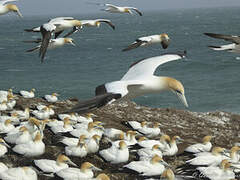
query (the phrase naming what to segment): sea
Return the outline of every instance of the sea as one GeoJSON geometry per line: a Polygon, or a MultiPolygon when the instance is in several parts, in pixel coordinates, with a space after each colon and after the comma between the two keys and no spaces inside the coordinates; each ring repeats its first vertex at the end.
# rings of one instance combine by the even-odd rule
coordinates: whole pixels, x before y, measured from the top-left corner
{"type": "Polygon", "coordinates": [[[159,67],[155,74],[161,76],[169,76],[179,80],[183,83],[187,100],[189,104],[189,108],[185,108],[183,104],[179,101],[176,95],[171,92],[164,92],[152,95],[147,95],[134,99],[137,104],[157,108],[173,108],[199,112],[220,111],[226,111],[240,114],[240,54],[220,51],[214,51],[208,48],[208,45],[216,45],[229,44],[225,41],[204,36],[204,32],[240,35],[240,19],[239,8],[233,7],[231,8],[215,8],[185,9],[150,11],[144,12],[142,17],[136,14],[132,15],[126,14],[112,14],[105,12],[94,14],[74,14],[66,16],[72,16],[77,19],[94,19],[103,18],[110,19],[116,26],[115,30],[111,29],[108,25],[103,23],[99,28],[90,27],[86,27],[71,36],[75,40],[76,46],[67,45],[61,48],[47,51],[45,62],[41,64],[38,52],[28,53],[25,51],[32,48],[37,44],[24,43],[23,40],[32,40],[41,37],[39,33],[34,33],[24,32],[24,29],[38,26],[46,22],[51,18],[64,15],[61,14],[53,16],[27,16],[21,19],[13,14],[0,17],[0,89],[5,90],[12,88],[15,93],[21,90],[29,90],[32,88],[36,88],[36,96],[39,97],[56,92],[60,94],[60,99],[65,99],[73,97],[83,100],[93,97],[95,94],[95,87],[104,83],[111,81],[119,80],[125,74],[132,63],[138,60],[168,53],[187,51],[187,57],[181,60],[167,63],[159,67]],[[165,51],[160,44],[144,48],[140,48],[126,52],[120,51],[139,37],[162,33],[167,33],[171,39],[171,43],[165,51]]]}

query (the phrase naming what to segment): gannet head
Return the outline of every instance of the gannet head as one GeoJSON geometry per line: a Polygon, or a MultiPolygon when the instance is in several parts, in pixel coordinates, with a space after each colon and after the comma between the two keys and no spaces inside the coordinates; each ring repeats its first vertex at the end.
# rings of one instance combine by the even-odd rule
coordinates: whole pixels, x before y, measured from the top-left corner
{"type": "Polygon", "coordinates": [[[212,137],[213,136],[208,135],[204,137],[203,137],[202,141],[204,145],[205,144],[211,141],[212,137]]]}
{"type": "Polygon", "coordinates": [[[29,91],[32,93],[34,93],[36,91],[35,88],[33,88],[29,91]]]}
{"type": "Polygon", "coordinates": [[[4,124],[7,126],[11,124],[12,123],[11,119],[6,119],[8,120],[5,120],[4,124]]]}
{"type": "Polygon", "coordinates": [[[118,137],[120,140],[124,140],[124,132],[121,132],[118,136],[118,137]]]}
{"type": "Polygon", "coordinates": [[[17,6],[13,4],[7,4],[6,7],[7,7],[9,11],[11,11],[15,13],[17,13],[18,16],[22,18],[23,17],[19,10],[17,6]]]}
{"type": "Polygon", "coordinates": [[[172,170],[168,168],[169,169],[164,170],[164,172],[162,174],[160,179],[174,180],[175,178],[175,176],[172,170]]]}
{"type": "Polygon", "coordinates": [[[72,24],[77,27],[82,27],[82,25],[81,21],[77,20],[72,20],[72,24]]]}
{"type": "Polygon", "coordinates": [[[162,158],[163,157],[157,156],[159,155],[154,155],[151,160],[152,165],[153,164],[160,163],[164,165],[169,166],[162,158]]]}
{"type": "Polygon", "coordinates": [[[173,93],[177,95],[181,102],[187,107],[188,107],[188,105],[187,101],[185,97],[184,91],[184,87],[181,82],[173,78],[167,77],[164,78],[164,79],[166,82],[168,87],[167,88],[173,92],[173,93]]]}
{"type": "Polygon", "coordinates": [[[237,152],[238,154],[240,151],[240,147],[239,146],[236,146],[232,147],[230,151],[230,156],[232,160],[235,156],[237,152]]]}
{"type": "Polygon", "coordinates": [[[70,44],[74,46],[76,46],[73,39],[71,38],[64,38],[64,43],[66,44],[70,44]]]}
{"type": "Polygon", "coordinates": [[[170,136],[169,136],[165,134],[160,137],[160,142],[166,142],[170,143],[171,139],[170,136]]]}
{"type": "Polygon", "coordinates": [[[170,40],[169,36],[167,35],[169,34],[163,33],[159,35],[161,40],[170,40]]]}
{"type": "Polygon", "coordinates": [[[102,170],[96,167],[92,164],[88,162],[85,162],[81,164],[81,168],[80,168],[82,172],[86,172],[87,170],[91,170],[92,169],[93,170],[100,171],[102,170]]]}
{"type": "Polygon", "coordinates": [[[138,141],[139,142],[143,142],[141,141],[147,140],[147,138],[143,136],[139,138],[138,141]]]}
{"type": "Polygon", "coordinates": [[[171,143],[180,143],[184,140],[178,136],[173,136],[172,141],[171,139],[171,143]]]}
{"type": "Polygon", "coordinates": [[[92,113],[87,113],[86,116],[88,119],[93,117],[97,117],[98,116],[92,113]]]}
{"type": "Polygon", "coordinates": [[[160,144],[156,144],[152,146],[152,150],[161,150],[160,146],[158,145],[160,144]]]}
{"type": "Polygon", "coordinates": [[[124,12],[127,13],[132,14],[131,10],[127,8],[124,8],[124,12]]]}
{"type": "Polygon", "coordinates": [[[52,96],[61,96],[57,93],[52,93],[52,96]]]}
{"type": "Polygon", "coordinates": [[[95,141],[98,145],[99,144],[101,137],[100,136],[95,134],[95,135],[91,137],[95,140],[95,141]]]}
{"type": "Polygon", "coordinates": [[[59,164],[64,163],[72,165],[77,167],[77,165],[71,161],[68,157],[62,154],[61,154],[57,157],[57,161],[56,159],[58,165],[61,165],[59,164]]]}
{"type": "Polygon", "coordinates": [[[19,131],[22,132],[27,132],[28,130],[25,126],[21,126],[23,127],[20,127],[19,131]]]}
{"type": "Polygon", "coordinates": [[[96,26],[99,27],[100,27],[101,23],[98,21],[96,21],[96,26]]]}
{"type": "Polygon", "coordinates": [[[78,145],[83,144],[85,144],[85,140],[87,139],[86,135],[81,135],[79,138],[78,145]]]}
{"type": "Polygon", "coordinates": [[[127,143],[126,145],[125,141],[120,141],[119,144],[119,149],[122,149],[120,150],[127,148],[127,143]]]}
{"type": "Polygon", "coordinates": [[[104,173],[99,174],[96,178],[96,180],[110,180],[110,178],[104,173]]]}
{"type": "Polygon", "coordinates": [[[42,140],[42,136],[40,132],[38,131],[34,139],[34,142],[38,142],[42,140]]]}
{"type": "Polygon", "coordinates": [[[153,128],[159,128],[161,124],[158,122],[154,122],[153,128]]]}
{"type": "Polygon", "coordinates": [[[69,117],[65,117],[63,121],[64,121],[64,128],[66,128],[66,126],[71,124],[70,118],[69,117]]]}
{"type": "Polygon", "coordinates": [[[212,152],[213,155],[217,155],[224,154],[226,150],[225,148],[219,147],[214,147],[211,152],[212,152]]]}
{"type": "Polygon", "coordinates": [[[141,123],[141,127],[144,127],[148,124],[147,123],[146,121],[142,121],[141,123]]]}

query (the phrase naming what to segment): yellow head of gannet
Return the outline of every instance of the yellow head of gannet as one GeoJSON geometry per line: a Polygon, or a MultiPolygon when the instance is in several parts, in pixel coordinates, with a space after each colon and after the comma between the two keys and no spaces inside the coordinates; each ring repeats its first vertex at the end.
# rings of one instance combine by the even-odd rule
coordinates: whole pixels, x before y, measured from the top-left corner
{"type": "Polygon", "coordinates": [[[159,144],[156,144],[152,146],[152,150],[161,150],[161,146],[160,148],[159,144]]]}
{"type": "Polygon", "coordinates": [[[121,132],[118,136],[118,137],[120,140],[124,140],[124,132],[121,132]]]}
{"type": "Polygon", "coordinates": [[[101,137],[100,136],[95,134],[95,135],[91,137],[98,143],[96,144],[99,144],[101,137]]]}
{"type": "Polygon", "coordinates": [[[27,132],[29,130],[24,126],[23,126],[19,128],[19,131],[22,132],[27,132]]]}
{"type": "Polygon", "coordinates": [[[234,158],[236,154],[236,153],[240,152],[240,147],[239,146],[236,146],[232,147],[230,151],[230,155],[231,159],[235,159],[234,158]]]}
{"type": "Polygon", "coordinates": [[[163,33],[159,35],[160,37],[160,39],[165,40],[169,40],[170,39],[168,35],[169,34],[163,33]]]}
{"type": "Polygon", "coordinates": [[[7,4],[6,7],[8,10],[18,14],[19,17],[23,17],[19,10],[17,6],[13,4],[7,4]]]}
{"type": "Polygon", "coordinates": [[[75,20],[71,20],[72,24],[77,27],[82,27],[82,25],[81,21],[74,19],[75,20]]]}
{"type": "Polygon", "coordinates": [[[96,180],[110,180],[110,178],[104,173],[99,174],[96,178],[96,180]]]}
{"type": "Polygon", "coordinates": [[[35,88],[33,88],[29,91],[32,93],[34,93],[36,91],[35,88]]]}
{"type": "Polygon", "coordinates": [[[170,143],[176,143],[184,141],[178,136],[173,136],[170,143]]]}
{"type": "Polygon", "coordinates": [[[147,123],[146,121],[142,121],[141,123],[141,127],[144,127],[148,124],[147,123]]]}
{"type": "Polygon", "coordinates": [[[167,89],[170,90],[177,95],[181,102],[187,107],[188,107],[188,104],[186,100],[184,91],[184,87],[181,82],[173,78],[169,77],[165,77],[163,78],[167,84],[167,89]]]}
{"type": "Polygon", "coordinates": [[[52,93],[52,96],[59,96],[59,94],[57,93],[52,93]]]}
{"type": "Polygon", "coordinates": [[[74,46],[76,46],[73,39],[71,38],[64,38],[64,43],[66,44],[70,44],[74,46]]]}
{"type": "Polygon", "coordinates": [[[88,119],[93,117],[97,117],[98,116],[92,113],[87,113],[86,116],[88,119]]]}
{"type": "Polygon", "coordinates": [[[143,142],[141,141],[147,140],[147,138],[143,136],[139,138],[138,141],[139,142],[143,142]]]}
{"type": "Polygon", "coordinates": [[[124,12],[126,13],[133,14],[131,12],[128,8],[124,8],[124,12]]]}
{"type": "Polygon", "coordinates": [[[170,143],[171,139],[170,136],[169,136],[165,134],[160,137],[160,142],[166,142],[170,143]]]}
{"type": "Polygon", "coordinates": [[[74,166],[78,166],[76,164],[71,161],[68,157],[62,154],[58,155],[58,156],[56,161],[58,165],[61,165],[63,163],[70,164],[74,166]]]}
{"type": "Polygon", "coordinates": [[[65,128],[69,125],[71,124],[70,118],[69,117],[65,117],[63,121],[64,121],[64,126],[63,127],[65,128]]]}
{"type": "Polygon", "coordinates": [[[99,27],[100,27],[101,23],[98,21],[96,21],[96,26],[99,27]]]}
{"type": "Polygon", "coordinates": [[[80,146],[83,144],[85,144],[85,140],[87,139],[86,135],[81,135],[79,138],[79,140],[77,145],[80,146]]]}
{"type": "Polygon", "coordinates": [[[204,137],[203,137],[202,141],[204,145],[205,144],[211,141],[212,137],[213,136],[208,135],[204,137]]]}
{"type": "Polygon", "coordinates": [[[5,125],[6,126],[7,126],[11,124],[12,122],[12,120],[11,119],[7,119],[7,121],[6,119],[4,123],[5,125]]]}
{"type": "Polygon", "coordinates": [[[154,155],[151,160],[151,162],[152,164],[161,163],[168,166],[168,164],[162,159],[163,158],[157,155],[154,155]]]}
{"type": "Polygon", "coordinates": [[[127,143],[126,145],[125,141],[120,141],[119,144],[119,149],[123,149],[127,148],[127,143]]]}
{"type": "Polygon", "coordinates": [[[102,170],[96,167],[92,164],[88,162],[85,162],[81,164],[81,168],[80,168],[82,172],[86,172],[87,170],[91,170],[91,169],[95,170],[99,170],[97,171],[102,170]]]}
{"type": "Polygon", "coordinates": [[[226,150],[225,148],[219,147],[214,147],[211,152],[212,152],[213,155],[217,155],[224,154],[226,150]]]}
{"type": "Polygon", "coordinates": [[[175,179],[175,176],[172,170],[168,168],[168,169],[165,170],[162,174],[160,179],[173,180],[175,179]]]}
{"type": "Polygon", "coordinates": [[[42,140],[42,136],[40,132],[38,131],[34,139],[34,142],[37,142],[42,140]]]}

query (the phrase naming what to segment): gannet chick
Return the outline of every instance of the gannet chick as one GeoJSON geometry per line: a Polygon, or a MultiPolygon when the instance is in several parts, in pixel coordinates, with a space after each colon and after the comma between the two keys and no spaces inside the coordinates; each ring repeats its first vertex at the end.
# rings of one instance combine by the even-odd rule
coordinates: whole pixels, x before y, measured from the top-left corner
{"type": "Polygon", "coordinates": [[[122,162],[127,162],[129,158],[129,151],[127,145],[124,141],[120,141],[119,143],[119,147],[113,145],[113,146],[107,149],[105,149],[99,152],[99,153],[101,156],[102,157],[107,161],[113,164],[124,163],[122,162]]]}
{"type": "Polygon", "coordinates": [[[162,150],[163,154],[163,156],[172,156],[177,154],[178,150],[177,144],[182,142],[183,140],[178,136],[173,136],[173,137],[169,143],[169,147],[166,148],[162,150]]]}
{"type": "Polygon", "coordinates": [[[80,169],[76,168],[66,168],[61,170],[56,173],[57,175],[58,176],[64,179],[82,179],[93,178],[94,174],[93,175],[93,170],[100,171],[102,170],[96,167],[92,164],[88,162],[85,162],[81,164],[81,168],[80,169]]]}
{"type": "Polygon", "coordinates": [[[19,128],[19,132],[9,134],[8,133],[6,137],[4,137],[5,141],[9,142],[7,143],[16,144],[23,144],[28,142],[32,140],[32,136],[29,132],[27,128],[24,126],[23,126],[19,128]]]}
{"type": "Polygon", "coordinates": [[[44,97],[47,101],[48,102],[54,103],[58,101],[58,97],[56,97],[60,95],[56,93],[52,93],[52,95],[45,95],[44,97]]]}
{"type": "Polygon", "coordinates": [[[68,157],[62,154],[61,154],[57,157],[56,161],[54,160],[44,159],[34,160],[34,164],[42,171],[46,173],[55,173],[61,170],[69,167],[68,164],[73,166],[77,166],[76,164],[71,161],[68,157]]]}
{"type": "Polygon", "coordinates": [[[3,123],[4,122],[0,122],[0,134],[5,133],[7,133],[14,130],[15,128],[15,126],[13,125],[11,120],[9,119],[8,119],[3,123]]]}
{"type": "Polygon", "coordinates": [[[159,44],[161,43],[163,49],[165,49],[169,46],[170,42],[170,40],[169,36],[165,33],[158,35],[153,35],[149,36],[141,37],[137,39],[130,45],[126,48],[121,51],[128,51],[136,48],[141,47],[147,46],[155,44],[159,44]]]}
{"type": "Polygon", "coordinates": [[[73,131],[73,127],[72,127],[70,119],[67,117],[65,118],[64,119],[64,123],[63,125],[53,126],[51,128],[51,132],[52,130],[55,134],[57,133],[61,133],[59,132],[63,133],[67,132],[71,132],[73,131]]]}
{"type": "Polygon", "coordinates": [[[212,146],[211,142],[210,142],[212,138],[212,136],[208,136],[210,135],[203,137],[202,142],[203,143],[199,143],[188,146],[184,151],[190,153],[191,153],[207,152],[211,150],[212,146]]]}
{"type": "Polygon", "coordinates": [[[7,108],[7,100],[6,102],[5,100],[1,102],[0,105],[0,111],[4,111],[7,110],[8,106],[7,108]]]}
{"type": "Polygon", "coordinates": [[[35,96],[34,91],[35,93],[35,89],[34,88],[29,91],[21,90],[20,93],[24,98],[34,98],[35,96]]]}
{"type": "Polygon", "coordinates": [[[149,148],[143,148],[138,150],[137,153],[139,155],[139,159],[142,161],[143,160],[147,160],[151,159],[154,155],[159,155],[157,156],[162,157],[162,152],[160,146],[158,144],[154,144],[156,145],[153,145],[151,149],[149,148]]]}
{"type": "Polygon", "coordinates": [[[182,103],[188,108],[188,105],[185,97],[184,88],[181,82],[173,78],[160,76],[160,77],[153,75],[158,66],[167,62],[182,59],[186,54],[166,54],[164,55],[150,58],[138,61],[130,66],[130,68],[127,73],[123,76],[121,80],[106,83],[97,87],[95,91],[95,97],[91,99],[83,101],[79,103],[68,112],[80,112],[82,113],[87,112],[95,108],[99,108],[103,106],[111,103],[115,101],[125,100],[132,99],[145,94],[157,93],[161,93],[163,91],[171,91],[176,94],[182,103]]]}
{"type": "Polygon", "coordinates": [[[19,10],[17,6],[13,4],[6,4],[10,2],[16,1],[18,0],[3,0],[1,1],[0,2],[0,15],[3,15],[8,13],[9,12],[13,12],[17,14],[18,16],[22,18],[23,17],[19,10]]]}
{"type": "Polygon", "coordinates": [[[20,120],[24,120],[29,119],[30,115],[30,110],[28,107],[24,109],[24,111],[19,110],[15,110],[10,113],[12,114],[17,114],[20,120]]]}
{"type": "Polygon", "coordinates": [[[133,14],[131,10],[133,10],[139,14],[141,17],[142,15],[142,14],[137,8],[133,7],[122,7],[110,4],[105,4],[105,5],[107,8],[103,10],[111,13],[126,13],[133,14]]]}
{"type": "Polygon", "coordinates": [[[155,155],[151,160],[147,161],[146,160],[142,161],[133,161],[128,164],[123,166],[123,167],[134,171],[139,173],[139,175],[144,176],[152,176],[161,175],[165,169],[165,166],[169,166],[162,158],[157,155],[155,155]]]}
{"type": "Polygon", "coordinates": [[[4,163],[0,162],[0,173],[6,171],[8,168],[4,163]]]}
{"type": "Polygon", "coordinates": [[[81,135],[79,139],[79,141],[77,145],[71,146],[67,146],[65,147],[65,151],[66,155],[73,156],[81,157],[85,157],[87,154],[88,153],[87,148],[85,141],[87,139],[85,135],[81,135]]]}
{"type": "Polygon", "coordinates": [[[90,27],[100,27],[101,23],[103,22],[107,24],[114,30],[115,28],[114,24],[109,20],[107,19],[97,19],[93,20],[81,20],[83,27],[85,26],[90,27]]]}
{"type": "Polygon", "coordinates": [[[42,155],[45,151],[45,145],[42,140],[42,136],[39,131],[38,133],[37,131],[37,133],[33,141],[29,141],[28,143],[23,144],[19,144],[15,146],[14,145],[13,151],[19,154],[21,154],[25,156],[37,156],[42,155]]]}
{"type": "Polygon", "coordinates": [[[86,141],[86,145],[88,153],[94,153],[98,152],[99,148],[99,145],[101,138],[99,135],[93,135],[90,139],[86,141]]]}
{"type": "Polygon", "coordinates": [[[5,180],[19,180],[17,179],[26,180],[36,180],[38,179],[37,174],[31,167],[25,167],[27,166],[23,167],[10,168],[7,170],[1,173],[0,174],[0,179],[5,180]]]}
{"type": "Polygon", "coordinates": [[[175,180],[175,176],[172,170],[168,168],[169,169],[164,170],[164,171],[161,176],[160,179],[163,180],[175,180]]]}
{"type": "Polygon", "coordinates": [[[6,149],[11,147],[1,138],[0,139],[0,157],[1,157],[5,154],[7,153],[8,149],[6,149]]]}

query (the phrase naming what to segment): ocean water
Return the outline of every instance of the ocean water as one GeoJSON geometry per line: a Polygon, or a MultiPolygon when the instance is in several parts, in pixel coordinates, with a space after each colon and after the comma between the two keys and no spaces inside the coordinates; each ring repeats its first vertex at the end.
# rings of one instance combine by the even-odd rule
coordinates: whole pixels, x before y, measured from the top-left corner
{"type": "MultiPolygon", "coordinates": [[[[72,97],[76,97],[80,99],[86,99],[94,96],[96,86],[109,81],[119,80],[127,70],[130,64],[140,59],[160,55],[164,53],[187,50],[187,58],[183,60],[168,63],[163,65],[158,68],[156,74],[158,75],[174,77],[179,80],[184,84],[186,97],[190,106],[187,110],[196,111],[212,111],[219,110],[240,113],[240,60],[239,55],[226,52],[218,52],[208,49],[207,45],[218,45],[226,43],[226,42],[208,37],[202,34],[205,32],[209,32],[229,34],[239,34],[240,24],[239,8],[219,8],[215,9],[193,9],[152,12],[145,12],[142,17],[135,15],[111,14],[102,12],[101,14],[74,14],[72,16],[78,19],[87,19],[106,18],[111,19],[116,26],[115,32],[108,25],[102,24],[100,28],[85,28],[81,31],[72,35],[77,45],[76,47],[67,44],[65,47],[47,52],[45,61],[42,65],[38,56],[38,52],[34,53],[26,53],[25,51],[35,46],[35,44],[28,44],[21,42],[24,40],[30,40],[39,37],[39,34],[23,32],[23,29],[38,26],[47,21],[52,16],[30,17],[25,17],[21,19],[13,15],[1,16],[0,23],[0,89],[5,89],[12,88],[16,92],[23,89],[30,90],[28,89],[35,88],[38,97],[54,92],[59,92],[61,99],[72,97]],[[167,50],[163,50],[160,45],[157,45],[146,48],[140,48],[126,52],[121,52],[121,50],[138,37],[161,33],[168,33],[171,39],[171,44],[167,50]]],[[[133,100],[139,104],[154,107],[173,107],[179,109],[186,109],[181,103],[175,95],[170,92],[164,92],[160,94],[148,95],[133,100]]]]}

